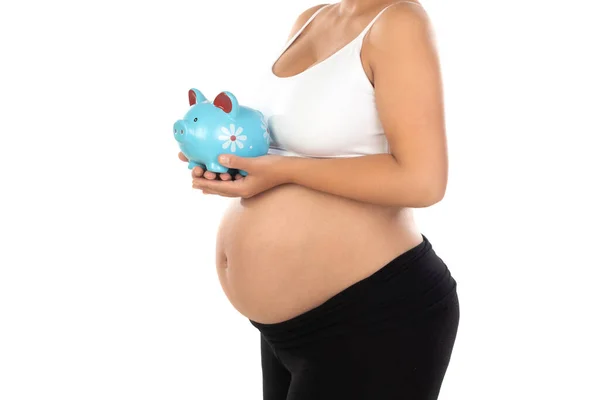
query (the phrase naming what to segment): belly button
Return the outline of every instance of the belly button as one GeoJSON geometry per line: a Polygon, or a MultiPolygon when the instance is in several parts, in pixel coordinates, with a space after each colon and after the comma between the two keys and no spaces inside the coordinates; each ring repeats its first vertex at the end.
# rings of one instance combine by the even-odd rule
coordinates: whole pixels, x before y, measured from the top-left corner
{"type": "Polygon", "coordinates": [[[228,267],[228,261],[226,257],[223,257],[222,261],[219,263],[219,267],[222,269],[227,269],[228,267]]]}

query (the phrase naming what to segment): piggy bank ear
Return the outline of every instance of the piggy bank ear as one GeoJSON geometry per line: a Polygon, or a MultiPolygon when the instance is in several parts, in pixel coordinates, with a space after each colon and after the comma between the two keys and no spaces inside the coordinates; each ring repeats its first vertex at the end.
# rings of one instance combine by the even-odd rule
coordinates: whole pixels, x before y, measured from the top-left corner
{"type": "Polygon", "coordinates": [[[207,100],[206,97],[197,89],[193,88],[189,90],[188,94],[190,106],[192,106],[198,103],[203,102],[207,100]]]}
{"type": "Polygon", "coordinates": [[[239,104],[237,98],[230,92],[225,91],[218,94],[213,102],[213,105],[221,109],[232,117],[235,118],[237,115],[239,108],[239,104]]]}

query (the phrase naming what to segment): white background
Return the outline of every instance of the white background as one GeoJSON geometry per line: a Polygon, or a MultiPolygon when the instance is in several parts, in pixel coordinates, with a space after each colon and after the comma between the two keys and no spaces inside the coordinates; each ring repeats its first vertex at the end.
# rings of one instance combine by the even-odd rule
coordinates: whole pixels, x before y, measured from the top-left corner
{"type": "MultiPolygon", "coordinates": [[[[214,264],[215,231],[228,200],[192,191],[189,170],[177,158],[178,149],[171,133],[172,123],[187,111],[187,89],[197,86],[210,98],[225,89],[236,94],[242,104],[281,47],[297,14],[315,3],[303,0],[125,2],[121,1],[82,2],[50,1],[2,2],[0,14],[0,399],[261,399],[259,332],[229,304],[219,285],[214,264]]],[[[423,1],[436,31],[443,71],[451,169],[447,197],[434,207],[416,211],[420,225],[459,282],[461,322],[453,356],[439,399],[600,399],[600,390],[594,382],[600,374],[598,211],[600,81],[600,27],[592,1],[423,1]]]]}

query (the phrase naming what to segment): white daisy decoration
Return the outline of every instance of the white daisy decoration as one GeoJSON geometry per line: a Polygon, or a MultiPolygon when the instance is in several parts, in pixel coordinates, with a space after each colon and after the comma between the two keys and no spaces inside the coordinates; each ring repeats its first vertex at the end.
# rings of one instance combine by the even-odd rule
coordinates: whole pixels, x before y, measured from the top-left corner
{"type": "Polygon", "coordinates": [[[265,131],[263,132],[263,136],[267,141],[267,143],[270,143],[270,136],[268,130],[267,125],[264,119],[261,119],[261,128],[265,131]]]}
{"type": "Polygon", "coordinates": [[[221,127],[221,132],[225,135],[219,135],[218,138],[220,140],[225,141],[222,146],[223,150],[224,149],[230,148],[231,152],[235,152],[238,147],[241,149],[245,147],[244,146],[243,142],[247,139],[247,135],[239,135],[243,132],[243,128],[241,127],[236,128],[234,124],[230,124],[229,131],[226,127],[221,127]]]}

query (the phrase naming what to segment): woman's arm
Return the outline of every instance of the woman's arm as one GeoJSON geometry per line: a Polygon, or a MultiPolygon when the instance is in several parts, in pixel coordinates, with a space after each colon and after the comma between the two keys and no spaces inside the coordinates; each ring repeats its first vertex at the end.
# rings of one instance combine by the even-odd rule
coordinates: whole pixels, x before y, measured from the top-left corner
{"type": "Polygon", "coordinates": [[[293,183],[317,190],[369,203],[410,207],[424,207],[434,204],[443,198],[447,182],[447,154],[444,121],[441,74],[432,30],[426,14],[419,6],[407,3],[399,3],[385,12],[372,28],[364,42],[363,55],[369,63],[373,75],[376,105],[390,148],[390,153],[348,158],[328,158],[324,159],[268,156],[255,159],[232,158],[231,163],[222,163],[229,167],[247,170],[250,175],[236,185],[233,181],[227,186],[223,186],[224,182],[215,182],[209,187],[198,181],[193,186],[228,195],[248,197],[281,183],[293,183]],[[268,177],[268,171],[278,171],[268,177]]]}
{"type": "Polygon", "coordinates": [[[392,154],[372,155],[362,157],[339,159],[290,159],[289,172],[291,182],[341,196],[372,203],[414,207],[423,207],[431,205],[442,199],[446,189],[448,169],[443,103],[442,79],[433,31],[426,13],[420,6],[407,3],[399,3],[386,11],[372,28],[364,41],[363,54],[370,64],[373,77],[376,105],[392,154]]]}
{"type": "Polygon", "coordinates": [[[294,160],[301,172],[293,173],[292,181],[305,186],[339,195],[369,202],[412,207],[421,207],[433,204],[442,199],[446,189],[448,170],[441,73],[431,25],[426,13],[420,6],[407,3],[399,3],[386,11],[372,28],[364,43],[363,52],[372,69],[377,108],[390,148],[391,155],[378,155],[349,159],[320,159],[294,160]]]}
{"type": "Polygon", "coordinates": [[[287,164],[287,174],[289,182],[332,194],[368,203],[406,207],[425,207],[435,204],[443,198],[445,188],[435,171],[429,169],[421,171],[414,170],[401,166],[392,155],[384,154],[380,154],[349,158],[329,158],[325,159],[289,157],[282,164],[287,164]]]}

